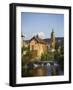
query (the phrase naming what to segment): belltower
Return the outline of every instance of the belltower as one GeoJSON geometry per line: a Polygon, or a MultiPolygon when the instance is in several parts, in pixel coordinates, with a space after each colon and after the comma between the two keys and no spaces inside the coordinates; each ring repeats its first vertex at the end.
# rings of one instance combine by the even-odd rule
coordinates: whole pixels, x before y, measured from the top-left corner
{"type": "Polygon", "coordinates": [[[55,49],[55,33],[53,29],[52,28],[51,36],[51,40],[50,44],[52,45],[50,45],[52,49],[55,49]]]}

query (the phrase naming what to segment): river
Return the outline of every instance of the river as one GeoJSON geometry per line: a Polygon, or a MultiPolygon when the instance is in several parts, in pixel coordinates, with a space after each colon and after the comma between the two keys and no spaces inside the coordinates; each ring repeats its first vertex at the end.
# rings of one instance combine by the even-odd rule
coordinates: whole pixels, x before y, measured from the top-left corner
{"type": "Polygon", "coordinates": [[[33,63],[35,64],[29,64],[27,65],[25,64],[22,70],[22,77],[26,77],[39,76],[53,76],[64,75],[64,71],[62,69],[61,71],[60,65],[54,62],[51,64],[52,63],[40,64],[33,63]]]}

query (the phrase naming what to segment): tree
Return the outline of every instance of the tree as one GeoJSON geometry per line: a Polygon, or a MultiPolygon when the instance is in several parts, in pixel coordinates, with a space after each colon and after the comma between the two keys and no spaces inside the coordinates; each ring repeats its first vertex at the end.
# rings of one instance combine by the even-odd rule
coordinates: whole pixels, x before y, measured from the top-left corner
{"type": "Polygon", "coordinates": [[[29,46],[27,47],[23,46],[25,47],[22,47],[22,53],[21,51],[22,57],[22,65],[26,64],[24,63],[29,63],[31,58],[31,52],[29,46]],[[25,54],[23,53],[26,52],[25,54]]]}
{"type": "Polygon", "coordinates": [[[30,70],[31,72],[29,65],[28,65],[30,61],[31,57],[31,52],[29,46],[27,47],[23,46],[25,47],[22,47],[22,52],[21,50],[22,58],[21,56],[22,60],[21,63],[22,61],[22,77],[26,77],[31,76],[30,70]],[[26,52],[24,55],[25,50],[26,52]]]}
{"type": "Polygon", "coordinates": [[[54,56],[56,61],[58,62],[61,68],[61,70],[64,70],[64,46],[63,42],[60,48],[59,47],[57,43],[56,42],[55,52],[55,56],[54,56]]]}
{"type": "Polygon", "coordinates": [[[53,60],[53,54],[50,52],[46,53],[43,53],[41,56],[41,60],[43,61],[47,60],[45,61],[52,60],[53,60]]]}

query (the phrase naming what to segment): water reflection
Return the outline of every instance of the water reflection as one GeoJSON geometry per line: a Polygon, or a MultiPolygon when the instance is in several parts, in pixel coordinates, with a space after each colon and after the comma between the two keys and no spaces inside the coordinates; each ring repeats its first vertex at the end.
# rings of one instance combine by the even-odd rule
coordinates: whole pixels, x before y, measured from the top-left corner
{"type": "Polygon", "coordinates": [[[64,75],[64,71],[62,70],[61,69],[59,64],[55,62],[51,62],[49,63],[43,63],[45,64],[41,63],[33,63],[25,64],[23,68],[22,69],[22,77],[26,77],[35,76],[51,76],[60,75],[64,75]]]}

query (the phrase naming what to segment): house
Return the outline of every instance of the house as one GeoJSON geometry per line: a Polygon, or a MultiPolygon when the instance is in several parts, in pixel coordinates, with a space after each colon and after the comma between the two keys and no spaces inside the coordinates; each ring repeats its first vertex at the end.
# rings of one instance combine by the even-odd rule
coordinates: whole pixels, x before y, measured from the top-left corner
{"type": "Polygon", "coordinates": [[[34,38],[33,36],[29,42],[29,45],[31,53],[32,53],[32,57],[33,59],[37,59],[37,60],[41,59],[41,55],[46,52],[48,52],[48,45],[44,40],[39,38],[38,36],[34,36],[34,38]]]}
{"type": "MultiPolygon", "coordinates": [[[[25,40],[23,36],[22,36],[21,40],[22,38],[21,42],[22,40],[22,44],[21,45],[27,48],[29,48],[29,50],[31,53],[32,62],[33,60],[37,61],[35,60],[41,60],[42,53],[43,54],[49,52],[54,52],[56,49],[57,48],[60,53],[60,51],[62,46],[64,46],[64,37],[56,37],[55,34],[54,30],[52,30],[51,35],[51,37],[49,38],[41,39],[38,35],[34,36],[29,40],[25,40]]],[[[24,56],[25,55],[27,51],[28,50],[24,50],[23,54],[24,52],[24,56]]]]}

